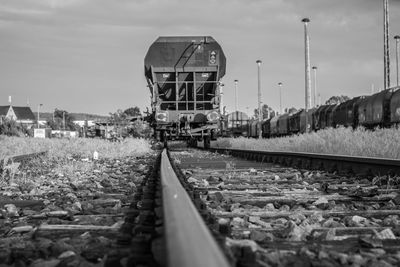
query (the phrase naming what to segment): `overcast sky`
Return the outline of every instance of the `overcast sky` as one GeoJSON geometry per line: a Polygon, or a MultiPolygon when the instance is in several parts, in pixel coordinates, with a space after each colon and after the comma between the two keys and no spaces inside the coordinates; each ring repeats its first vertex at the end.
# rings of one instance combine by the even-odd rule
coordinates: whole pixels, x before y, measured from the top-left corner
{"type": "MultiPolygon", "coordinates": [[[[234,78],[239,80],[239,108],[244,111],[251,110],[257,106],[257,58],[263,61],[261,72],[262,102],[279,109],[279,98],[278,81],[283,83],[283,106],[304,107],[304,42],[302,18],[308,16],[311,20],[309,27],[311,50],[311,64],[318,66],[317,87],[323,101],[333,95],[345,94],[351,97],[371,93],[371,87],[383,88],[383,15],[382,0],[167,0],[0,0],[0,105],[6,105],[10,94],[14,105],[26,105],[27,101],[35,112],[39,103],[43,104],[42,110],[51,111],[57,108],[69,111],[103,114],[138,105],[142,111],[150,102],[143,71],[143,60],[149,46],[158,36],[179,35],[211,35],[220,43],[227,57],[227,74],[223,79],[226,105],[228,110],[234,110],[234,78]]],[[[389,0],[392,86],[395,82],[395,48],[393,36],[400,33],[400,0],[389,0]]]]}

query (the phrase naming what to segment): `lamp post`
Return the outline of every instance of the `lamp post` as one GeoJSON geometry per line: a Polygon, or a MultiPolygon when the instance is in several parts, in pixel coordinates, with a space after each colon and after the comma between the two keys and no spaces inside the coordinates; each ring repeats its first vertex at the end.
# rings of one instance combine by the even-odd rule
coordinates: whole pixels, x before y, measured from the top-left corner
{"type": "Polygon", "coordinates": [[[318,106],[316,98],[317,98],[317,68],[318,67],[314,66],[312,68],[314,75],[314,86],[313,99],[314,105],[312,106],[318,106]]]}
{"type": "Polygon", "coordinates": [[[44,104],[39,104],[38,107],[38,111],[37,122],[38,130],[40,127],[39,121],[40,119],[40,107],[44,104]]]}
{"type": "Polygon", "coordinates": [[[221,82],[218,83],[219,88],[220,102],[220,112],[222,115],[226,115],[224,113],[223,98],[224,94],[223,92],[223,88],[224,84],[221,82]]]}
{"type": "Polygon", "coordinates": [[[311,20],[309,18],[305,18],[301,20],[304,24],[304,32],[305,52],[305,110],[306,114],[305,118],[306,126],[306,131],[307,133],[309,128],[308,117],[308,111],[311,107],[311,90],[310,86],[311,82],[310,75],[310,60],[309,43],[308,28],[308,24],[311,20]]]}
{"type": "Polygon", "coordinates": [[[235,110],[237,113],[238,109],[238,90],[237,85],[238,87],[238,80],[236,79],[234,80],[235,88],[235,110]]]}
{"type": "Polygon", "coordinates": [[[262,61],[261,60],[257,60],[256,62],[258,66],[258,109],[259,131],[259,139],[263,138],[262,137],[262,129],[261,125],[262,119],[261,100],[261,86],[260,73],[260,69],[262,61]]]}
{"type": "Polygon", "coordinates": [[[282,93],[281,95],[282,91],[282,85],[283,85],[280,81],[278,84],[279,88],[280,98],[280,114],[282,114],[282,93]]]}
{"type": "Polygon", "coordinates": [[[396,72],[397,82],[397,86],[400,86],[399,81],[399,56],[400,50],[399,52],[400,48],[399,47],[400,37],[399,35],[395,35],[397,36],[394,36],[394,38],[396,42],[396,72]]]}
{"type": "Polygon", "coordinates": [[[389,39],[389,9],[388,0],[383,0],[384,16],[383,23],[384,21],[384,90],[389,88],[390,86],[390,60],[389,39]]]}

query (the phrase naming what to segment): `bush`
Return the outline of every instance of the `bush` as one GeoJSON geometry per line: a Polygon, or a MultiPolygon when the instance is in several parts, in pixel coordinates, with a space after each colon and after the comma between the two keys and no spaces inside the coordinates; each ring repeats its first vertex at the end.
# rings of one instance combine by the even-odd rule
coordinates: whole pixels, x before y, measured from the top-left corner
{"type": "Polygon", "coordinates": [[[29,131],[28,130],[25,126],[19,124],[14,120],[12,120],[5,118],[4,117],[2,125],[1,123],[0,126],[0,135],[13,136],[24,136],[29,135],[29,131]]]}
{"type": "Polygon", "coordinates": [[[129,135],[136,138],[151,138],[152,134],[152,129],[148,123],[141,121],[138,120],[133,123],[133,125],[128,128],[128,135],[129,135]]]}

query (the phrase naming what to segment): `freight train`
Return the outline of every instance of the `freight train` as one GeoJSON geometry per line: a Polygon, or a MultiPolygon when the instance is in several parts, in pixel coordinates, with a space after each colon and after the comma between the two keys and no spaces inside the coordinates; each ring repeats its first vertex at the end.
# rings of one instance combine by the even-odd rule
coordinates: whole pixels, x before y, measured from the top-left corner
{"type": "MultiPolygon", "coordinates": [[[[338,127],[342,126],[355,128],[361,126],[371,129],[377,127],[389,127],[400,123],[400,87],[394,87],[369,96],[359,96],[337,105],[324,105],[308,110],[307,112],[303,109],[291,114],[284,114],[263,120],[261,124],[262,133],[262,137],[266,138],[283,136],[304,133],[307,131],[316,131],[330,127],[338,127]]],[[[235,136],[258,137],[259,133],[259,122],[254,120],[247,120],[247,122],[240,121],[240,127],[236,127],[237,123],[233,121],[231,123],[233,129],[227,129],[226,133],[235,132],[235,136]]],[[[244,115],[236,115],[237,119],[244,115]]]]}
{"type": "Polygon", "coordinates": [[[179,36],[177,37],[159,37],[150,47],[145,57],[144,63],[145,69],[145,75],[151,94],[151,117],[150,122],[154,130],[157,140],[165,142],[169,140],[187,140],[192,143],[199,141],[204,141],[204,146],[209,147],[211,138],[216,140],[220,118],[220,97],[219,88],[221,78],[225,75],[226,65],[226,58],[220,45],[211,36],[179,36]]]}

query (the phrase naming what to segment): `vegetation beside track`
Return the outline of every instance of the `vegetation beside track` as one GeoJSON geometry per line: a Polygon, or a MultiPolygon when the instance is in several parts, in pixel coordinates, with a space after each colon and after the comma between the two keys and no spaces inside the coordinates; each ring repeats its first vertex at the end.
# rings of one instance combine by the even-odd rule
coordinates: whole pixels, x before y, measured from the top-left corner
{"type": "Polygon", "coordinates": [[[320,153],[344,155],[372,157],[400,159],[400,130],[396,127],[385,129],[376,129],[372,131],[362,128],[358,128],[354,130],[350,128],[330,128],[306,134],[261,140],[244,138],[225,138],[212,143],[213,147],[223,147],[237,149],[243,149],[273,151],[298,152],[320,153]]]}
{"type": "Polygon", "coordinates": [[[44,151],[48,151],[47,156],[51,159],[61,159],[69,157],[88,158],[92,158],[95,150],[99,153],[99,157],[108,159],[125,157],[126,156],[139,156],[151,152],[151,146],[149,141],[145,139],[138,139],[128,138],[120,142],[111,142],[99,139],[85,139],[81,138],[73,139],[46,139],[30,138],[14,137],[0,136],[0,159],[17,155],[39,152],[44,151]]]}

